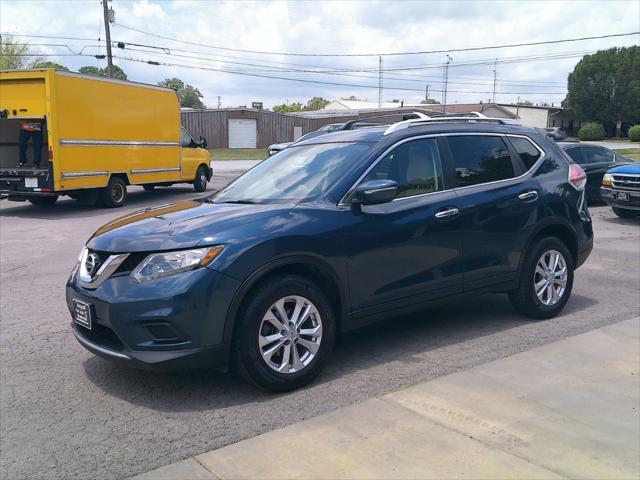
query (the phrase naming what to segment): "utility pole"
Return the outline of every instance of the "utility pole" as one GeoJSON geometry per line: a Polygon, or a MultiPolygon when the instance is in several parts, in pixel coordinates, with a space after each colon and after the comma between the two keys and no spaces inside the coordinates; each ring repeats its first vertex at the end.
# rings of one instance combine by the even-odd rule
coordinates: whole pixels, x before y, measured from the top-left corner
{"type": "Polygon", "coordinates": [[[429,98],[429,84],[427,84],[425,90],[425,102],[428,102],[429,98]]]}
{"type": "Polygon", "coordinates": [[[382,102],[383,79],[383,63],[382,56],[379,56],[379,84],[378,88],[379,92],[378,99],[378,107],[381,108],[382,102]]]}
{"type": "Polygon", "coordinates": [[[221,107],[221,96],[217,96],[217,108],[220,109],[221,107]]]}
{"type": "Polygon", "coordinates": [[[108,0],[102,0],[106,39],[107,55],[107,62],[108,60],[107,69],[107,74],[109,78],[113,78],[113,66],[111,45],[110,28],[109,10],[107,4],[108,0]]]}
{"type": "Polygon", "coordinates": [[[497,57],[494,62],[494,68],[493,72],[494,76],[493,81],[493,88],[492,103],[495,103],[496,99],[496,90],[497,62],[497,57]]]}
{"type": "Polygon", "coordinates": [[[447,54],[447,56],[446,54],[447,60],[445,64],[444,73],[444,81],[443,102],[443,113],[446,113],[447,96],[448,82],[448,73],[449,63],[453,61],[453,59],[451,56],[447,54]]]}

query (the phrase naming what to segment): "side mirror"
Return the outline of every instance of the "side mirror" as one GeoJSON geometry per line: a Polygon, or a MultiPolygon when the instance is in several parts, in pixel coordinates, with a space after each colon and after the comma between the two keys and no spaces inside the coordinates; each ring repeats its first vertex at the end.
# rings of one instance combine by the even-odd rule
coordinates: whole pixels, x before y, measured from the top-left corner
{"type": "Polygon", "coordinates": [[[356,189],[354,197],[355,203],[359,203],[363,205],[370,205],[387,203],[393,200],[397,196],[399,185],[393,180],[384,179],[371,181],[360,184],[356,189]]]}
{"type": "Polygon", "coordinates": [[[206,149],[208,145],[207,140],[203,137],[201,135],[199,146],[204,149],[206,149]]]}

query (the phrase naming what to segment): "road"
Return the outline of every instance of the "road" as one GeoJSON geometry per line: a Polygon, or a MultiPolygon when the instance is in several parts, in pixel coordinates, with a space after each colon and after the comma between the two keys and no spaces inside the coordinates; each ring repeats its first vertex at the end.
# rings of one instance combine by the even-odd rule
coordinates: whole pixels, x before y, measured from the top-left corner
{"type": "MultiPolygon", "coordinates": [[[[163,374],[130,370],[95,357],[78,345],[69,329],[70,318],[64,299],[64,284],[83,243],[98,226],[115,217],[144,206],[200,196],[187,186],[148,192],[132,187],[128,206],[117,211],[84,207],[65,199],[49,210],[18,203],[0,202],[0,478],[92,478],[96,479],[123,478],[170,463],[406,386],[464,369],[639,315],[640,279],[640,223],[616,218],[606,206],[592,209],[596,235],[595,252],[577,273],[573,295],[562,316],[546,321],[532,321],[515,314],[504,295],[487,296],[393,320],[341,338],[325,371],[311,387],[285,395],[270,395],[257,390],[233,376],[204,371],[163,374]]],[[[230,165],[216,180],[210,190],[227,182],[236,172],[230,165]]]]}

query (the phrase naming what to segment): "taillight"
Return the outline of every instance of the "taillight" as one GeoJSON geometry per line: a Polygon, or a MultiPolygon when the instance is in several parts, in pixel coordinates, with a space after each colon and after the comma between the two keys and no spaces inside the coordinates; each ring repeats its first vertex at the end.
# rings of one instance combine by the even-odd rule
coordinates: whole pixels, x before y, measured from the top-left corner
{"type": "Polygon", "coordinates": [[[49,160],[53,160],[53,152],[51,148],[49,148],[48,152],[48,156],[49,160]]]}
{"type": "Polygon", "coordinates": [[[571,163],[569,167],[569,176],[568,180],[571,185],[577,190],[583,190],[587,182],[587,176],[583,169],[579,165],[571,163]]]}

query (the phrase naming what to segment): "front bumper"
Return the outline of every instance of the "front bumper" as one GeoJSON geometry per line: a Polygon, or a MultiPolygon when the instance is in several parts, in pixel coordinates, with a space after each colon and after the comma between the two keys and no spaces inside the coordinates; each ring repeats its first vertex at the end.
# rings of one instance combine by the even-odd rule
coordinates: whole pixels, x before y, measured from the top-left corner
{"type": "Polygon", "coordinates": [[[111,277],[94,291],[80,287],[72,274],[66,288],[66,297],[69,310],[73,313],[73,298],[90,304],[92,323],[91,330],[72,321],[72,330],[77,340],[88,350],[106,359],[140,368],[160,370],[171,370],[185,368],[215,368],[226,369],[228,357],[228,347],[223,341],[225,322],[230,303],[239,285],[238,281],[206,267],[197,270],[138,284],[127,275],[111,277]]]}
{"type": "Polygon", "coordinates": [[[614,189],[607,187],[600,187],[601,198],[608,204],[613,207],[629,210],[640,210],[640,192],[638,191],[622,190],[614,189]],[[623,192],[623,191],[629,194],[629,200],[627,201],[620,200],[614,197],[614,192],[623,192]]]}

